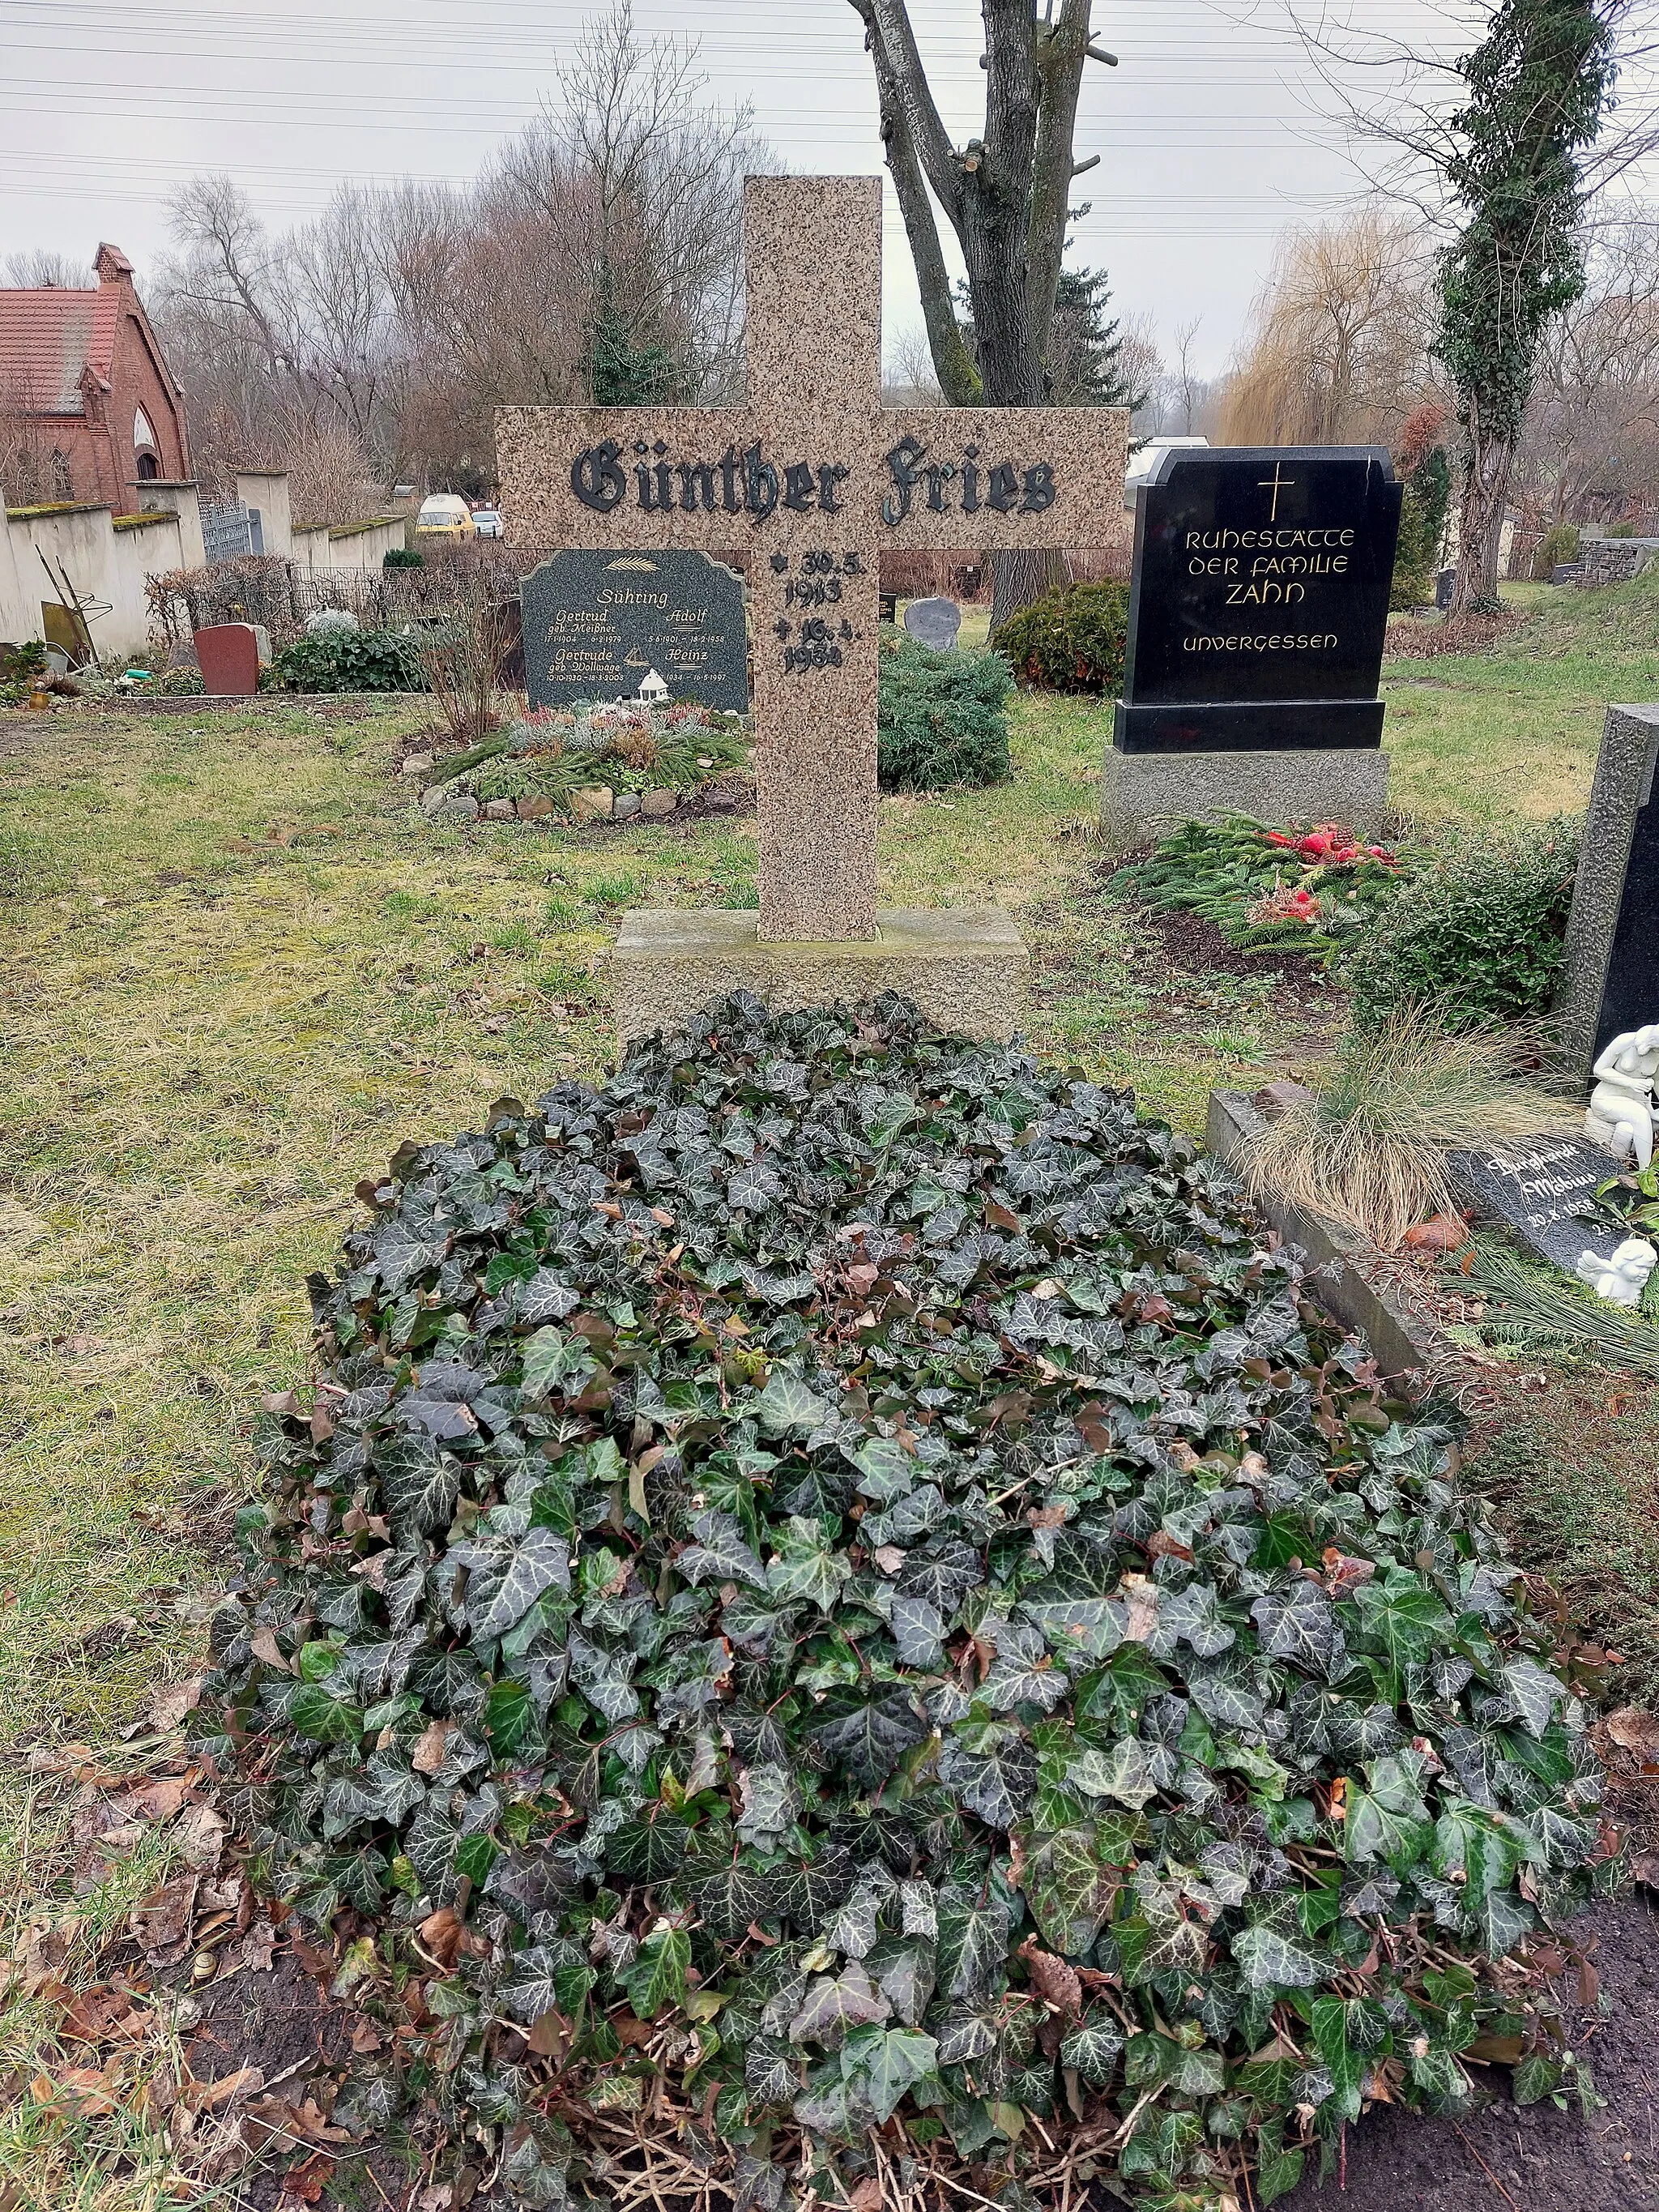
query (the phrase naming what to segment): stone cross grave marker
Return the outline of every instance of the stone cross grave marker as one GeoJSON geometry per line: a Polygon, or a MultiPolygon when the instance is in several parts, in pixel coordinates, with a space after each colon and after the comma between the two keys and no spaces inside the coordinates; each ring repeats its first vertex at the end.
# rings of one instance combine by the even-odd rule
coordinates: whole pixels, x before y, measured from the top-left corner
{"type": "Polygon", "coordinates": [[[749,401],[744,408],[505,409],[498,416],[498,457],[507,525],[514,538],[602,550],[747,545],[754,650],[761,940],[868,940],[876,937],[878,564],[883,549],[978,550],[1108,543],[1121,515],[1128,417],[1120,410],[884,410],[880,404],[881,179],[763,177],[744,181],[749,401]]]}

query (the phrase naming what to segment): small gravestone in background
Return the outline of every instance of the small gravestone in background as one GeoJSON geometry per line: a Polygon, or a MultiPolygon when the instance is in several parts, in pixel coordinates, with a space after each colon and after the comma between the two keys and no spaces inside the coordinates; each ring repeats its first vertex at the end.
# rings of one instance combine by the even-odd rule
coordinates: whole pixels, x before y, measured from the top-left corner
{"type": "Polygon", "coordinates": [[[743,579],[700,550],[654,549],[647,552],[560,551],[538,565],[522,582],[521,599],[526,690],[532,708],[635,696],[654,673],[670,699],[692,698],[706,707],[741,714],[749,709],[748,652],[743,579]]]}
{"type": "Polygon", "coordinates": [[[917,641],[937,650],[950,651],[957,647],[962,618],[960,607],[951,599],[940,596],[913,601],[907,606],[902,622],[906,631],[917,641]]]}
{"type": "Polygon", "coordinates": [[[1103,769],[1103,818],[1126,827],[1153,815],[1194,817],[1236,807],[1271,822],[1332,815],[1351,820],[1377,811],[1386,799],[1388,763],[1379,750],[1384,709],[1376,694],[1402,495],[1382,448],[1170,448],[1139,490],[1123,690],[1103,769]]]}
{"type": "Polygon", "coordinates": [[[1656,798],[1656,765],[1659,763],[1659,705],[1609,707],[1583,838],[1567,934],[1564,978],[1557,1009],[1564,1042],[1576,1071],[1587,1078],[1594,1062],[1612,1038],[1659,1021],[1659,798],[1656,798]]]}
{"type": "MultiPolygon", "coordinates": [[[[255,625],[231,623],[196,630],[193,640],[205,694],[222,696],[252,696],[257,692],[261,647],[266,633],[255,625]]],[[[268,641],[264,652],[269,658],[268,641]]]]}

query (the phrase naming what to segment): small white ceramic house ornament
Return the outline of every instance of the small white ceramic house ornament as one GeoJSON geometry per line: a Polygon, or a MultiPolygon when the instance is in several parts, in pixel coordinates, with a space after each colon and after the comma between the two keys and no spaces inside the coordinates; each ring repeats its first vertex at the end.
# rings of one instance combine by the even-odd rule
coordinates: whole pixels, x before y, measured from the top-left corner
{"type": "Polygon", "coordinates": [[[649,670],[640,684],[637,696],[641,702],[648,706],[662,706],[670,697],[669,686],[653,667],[649,670]]]}
{"type": "Polygon", "coordinates": [[[1605,1259],[1588,1249],[1579,1256],[1577,1274],[1600,1297],[1623,1307],[1634,1308],[1639,1304],[1646,1283],[1659,1259],[1659,1250],[1647,1239],[1633,1237],[1625,1240],[1605,1259]]]}
{"type": "Polygon", "coordinates": [[[1613,1037],[1595,1062],[1592,1073],[1595,1079],[1586,1112],[1586,1133],[1621,1158],[1632,1158],[1638,1169],[1646,1168],[1653,1159],[1655,1132],[1654,1084],[1659,1071],[1659,1022],[1613,1037]]]}

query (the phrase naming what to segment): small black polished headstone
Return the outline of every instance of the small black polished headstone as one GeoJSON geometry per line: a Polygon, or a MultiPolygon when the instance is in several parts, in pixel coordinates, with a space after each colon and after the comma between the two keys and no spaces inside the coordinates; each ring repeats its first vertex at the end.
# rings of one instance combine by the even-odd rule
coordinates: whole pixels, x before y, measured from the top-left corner
{"type": "Polygon", "coordinates": [[[1376,696],[1402,496],[1384,449],[1367,448],[1169,448],[1139,490],[1123,696],[1116,706],[1115,744],[1126,753],[1369,747],[1380,744],[1384,708],[1376,696]]]}

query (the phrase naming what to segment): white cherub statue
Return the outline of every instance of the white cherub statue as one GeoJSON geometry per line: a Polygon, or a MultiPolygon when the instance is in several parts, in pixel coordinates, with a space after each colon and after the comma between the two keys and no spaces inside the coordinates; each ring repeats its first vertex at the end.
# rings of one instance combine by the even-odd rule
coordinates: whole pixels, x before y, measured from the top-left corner
{"type": "Polygon", "coordinates": [[[1645,1169],[1653,1159],[1655,1135],[1654,1080],[1659,1074],[1659,1022],[1613,1037],[1594,1064],[1595,1082],[1586,1112],[1586,1133],[1621,1157],[1632,1156],[1638,1169],[1645,1169]]]}
{"type": "Polygon", "coordinates": [[[1659,1261],[1659,1250],[1645,1238],[1632,1237],[1622,1242],[1606,1260],[1588,1248],[1580,1255],[1576,1273],[1598,1297],[1626,1308],[1638,1306],[1647,1281],[1659,1261]]]}

